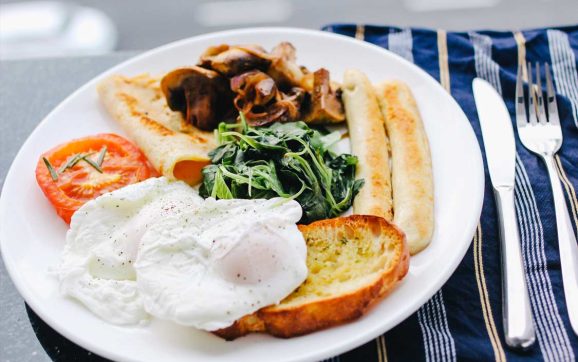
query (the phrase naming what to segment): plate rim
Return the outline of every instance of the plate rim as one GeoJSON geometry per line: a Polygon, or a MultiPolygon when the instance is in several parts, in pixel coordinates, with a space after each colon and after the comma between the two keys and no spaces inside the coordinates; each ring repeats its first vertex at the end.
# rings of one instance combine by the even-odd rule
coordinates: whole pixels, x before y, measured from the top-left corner
{"type": "MultiPolygon", "coordinates": [[[[75,98],[77,94],[94,85],[100,80],[113,73],[118,69],[152,55],[194,40],[205,40],[227,36],[250,33],[283,32],[290,34],[321,36],[335,38],[362,46],[376,49],[387,54],[408,66],[414,71],[420,74],[437,87],[443,88],[437,80],[424,70],[413,63],[386,49],[374,44],[347,36],[326,31],[293,27],[245,27],[196,35],[171,42],[143,52],[127,59],[105,70],[92,78],[76,89],[53,108],[35,127],[22,144],[11,163],[5,178],[0,197],[0,252],[10,279],[20,295],[28,306],[46,323],[55,331],[73,343],[91,352],[103,357],[118,360],[134,360],[110,350],[106,350],[91,340],[78,339],[70,333],[53,318],[48,314],[43,312],[37,301],[26,292],[24,287],[13,276],[17,274],[16,266],[8,259],[3,251],[8,236],[5,225],[4,214],[7,206],[5,192],[10,184],[15,172],[14,164],[22,157],[23,149],[27,146],[31,139],[47,122],[51,117],[75,98]]],[[[476,169],[481,170],[480,175],[479,189],[474,200],[474,210],[477,210],[475,219],[466,229],[470,241],[462,243],[458,258],[448,267],[444,269],[425,299],[415,303],[415,308],[409,308],[403,313],[398,313],[392,321],[392,326],[388,328],[374,328],[370,331],[355,336],[340,345],[329,350],[319,349],[291,361],[302,361],[317,360],[337,355],[357,347],[375,338],[386,331],[393,328],[414,313],[442,288],[463,260],[472,241],[482,210],[485,188],[484,165],[480,146],[472,126],[467,116],[459,104],[452,95],[448,93],[448,100],[458,109],[462,119],[467,120],[467,132],[476,145],[472,163],[477,164],[476,169]]]]}

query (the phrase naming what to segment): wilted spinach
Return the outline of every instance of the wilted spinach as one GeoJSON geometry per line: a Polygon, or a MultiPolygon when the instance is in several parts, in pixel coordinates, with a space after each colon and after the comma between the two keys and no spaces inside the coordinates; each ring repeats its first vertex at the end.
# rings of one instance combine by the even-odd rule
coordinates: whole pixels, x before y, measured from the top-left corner
{"type": "Polygon", "coordinates": [[[221,123],[216,131],[220,145],[210,153],[212,164],[207,166],[202,170],[203,182],[200,188],[201,196],[222,199],[238,198],[249,199],[281,197],[293,199],[300,203],[303,209],[302,223],[334,217],[347,210],[365,181],[355,179],[355,173],[357,158],[349,154],[336,155],[328,148],[341,138],[338,132],[324,134],[307,126],[304,122],[276,123],[270,126],[254,128],[248,126],[241,115],[242,122],[238,124],[229,124],[221,123]]]}

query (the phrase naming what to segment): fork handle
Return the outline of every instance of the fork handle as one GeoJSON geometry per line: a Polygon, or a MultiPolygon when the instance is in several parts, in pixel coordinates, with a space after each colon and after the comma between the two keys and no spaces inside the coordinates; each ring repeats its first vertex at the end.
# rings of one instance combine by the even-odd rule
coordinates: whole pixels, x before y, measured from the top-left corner
{"type": "Polygon", "coordinates": [[[514,205],[514,187],[497,186],[494,190],[498,213],[501,244],[502,268],[502,301],[505,338],[507,345],[513,348],[524,349],[528,348],[535,342],[535,335],[522,257],[520,239],[514,205]]]}
{"type": "Polygon", "coordinates": [[[555,166],[554,156],[543,156],[545,163],[546,163],[551,183],[554,201],[560,258],[562,276],[565,299],[569,317],[570,323],[575,334],[578,335],[578,244],[572,226],[570,217],[560,182],[559,176],[555,166]]]}

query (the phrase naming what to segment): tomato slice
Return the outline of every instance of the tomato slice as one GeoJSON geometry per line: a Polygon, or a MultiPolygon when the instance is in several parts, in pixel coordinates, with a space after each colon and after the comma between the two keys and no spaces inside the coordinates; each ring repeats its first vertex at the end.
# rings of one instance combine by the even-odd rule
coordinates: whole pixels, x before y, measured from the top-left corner
{"type": "Polygon", "coordinates": [[[74,212],[80,208],[83,204],[103,194],[120,188],[158,175],[139,148],[124,138],[114,134],[97,134],[97,135],[76,139],[49,150],[40,157],[36,169],[36,178],[39,185],[45,195],[65,222],[69,223],[74,212]],[[64,170],[60,170],[77,154],[88,154],[87,158],[98,164],[98,157],[106,146],[103,161],[100,167],[102,173],[86,161],[80,160],[73,166],[64,170]],[[57,180],[53,179],[50,171],[43,159],[46,158],[57,173],[57,180]]]}

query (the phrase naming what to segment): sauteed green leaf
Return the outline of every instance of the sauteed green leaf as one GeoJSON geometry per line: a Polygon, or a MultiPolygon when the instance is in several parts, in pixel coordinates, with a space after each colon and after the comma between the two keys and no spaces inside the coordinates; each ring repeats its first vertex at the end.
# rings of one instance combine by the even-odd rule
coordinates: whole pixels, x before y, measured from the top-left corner
{"type": "Polygon", "coordinates": [[[355,196],[364,183],[361,179],[355,180],[355,173],[357,158],[349,154],[337,155],[329,149],[335,143],[340,140],[339,132],[327,133],[308,127],[304,122],[276,123],[267,127],[249,127],[241,114],[242,123],[238,124],[221,123],[216,131],[219,142],[219,146],[209,154],[213,163],[202,170],[203,182],[200,188],[201,196],[222,199],[238,198],[247,199],[282,197],[295,200],[300,203],[303,209],[302,224],[337,216],[350,207],[355,196]]]}

